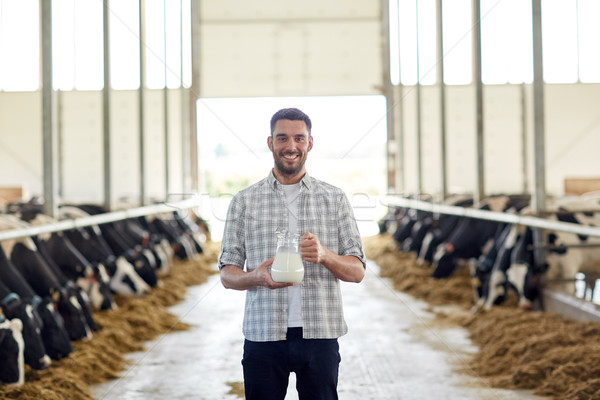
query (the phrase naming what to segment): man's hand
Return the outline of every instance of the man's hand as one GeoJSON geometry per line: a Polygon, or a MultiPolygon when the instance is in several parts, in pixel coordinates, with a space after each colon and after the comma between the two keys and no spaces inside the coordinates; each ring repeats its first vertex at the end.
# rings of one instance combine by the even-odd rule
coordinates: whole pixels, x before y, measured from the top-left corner
{"type": "Polygon", "coordinates": [[[302,237],[302,241],[299,246],[301,254],[305,261],[316,264],[321,264],[326,268],[337,278],[343,281],[352,282],[361,282],[364,277],[365,271],[364,265],[357,257],[350,255],[339,255],[322,245],[317,236],[307,231],[302,237]]]}
{"type": "Polygon", "coordinates": [[[276,289],[294,285],[293,283],[287,283],[277,282],[273,280],[269,272],[268,268],[273,264],[274,258],[270,258],[259,265],[256,269],[251,272],[254,276],[256,286],[263,286],[272,289],[276,289]]]}
{"type": "Polygon", "coordinates": [[[270,275],[268,267],[272,265],[274,258],[270,258],[260,264],[257,268],[250,272],[247,272],[236,266],[232,265],[227,265],[222,268],[220,273],[223,286],[229,289],[242,290],[247,290],[259,286],[265,287],[271,289],[276,289],[294,285],[293,283],[285,283],[275,282],[270,275]]]}
{"type": "Polygon", "coordinates": [[[318,237],[313,234],[307,231],[301,238],[302,240],[299,246],[301,254],[305,261],[310,262],[316,264],[322,263],[326,255],[326,249],[322,246],[318,237]]]}

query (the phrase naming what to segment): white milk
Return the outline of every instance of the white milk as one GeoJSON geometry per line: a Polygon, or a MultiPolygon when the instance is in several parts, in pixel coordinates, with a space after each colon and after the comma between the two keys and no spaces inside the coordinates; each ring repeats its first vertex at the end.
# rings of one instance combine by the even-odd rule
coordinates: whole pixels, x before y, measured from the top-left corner
{"type": "Polygon", "coordinates": [[[271,273],[273,280],[277,282],[298,283],[302,281],[304,276],[304,269],[300,253],[279,252],[276,253],[274,261],[271,267],[271,273]]]}

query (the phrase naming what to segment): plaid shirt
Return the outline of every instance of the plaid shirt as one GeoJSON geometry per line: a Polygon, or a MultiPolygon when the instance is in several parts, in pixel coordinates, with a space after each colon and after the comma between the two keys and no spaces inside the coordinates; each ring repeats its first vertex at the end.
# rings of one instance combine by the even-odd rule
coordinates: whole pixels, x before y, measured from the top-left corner
{"type": "MultiPolygon", "coordinates": [[[[239,192],[230,202],[218,266],[233,265],[252,271],[264,261],[275,255],[277,240],[275,231],[288,228],[288,211],[283,191],[271,172],[268,177],[239,192]]],[[[365,265],[365,260],[360,236],[350,203],[342,190],[305,174],[301,181],[298,206],[298,231],[302,234],[308,230],[318,237],[322,245],[339,255],[354,255],[365,265]]],[[[324,266],[303,261],[305,272],[304,279],[300,284],[302,293],[303,337],[308,339],[337,338],[347,333],[347,326],[344,320],[339,280],[324,266]]],[[[247,290],[243,326],[244,337],[252,341],[268,341],[285,340],[288,320],[288,287],[274,290],[262,287],[255,287],[247,290]]]]}

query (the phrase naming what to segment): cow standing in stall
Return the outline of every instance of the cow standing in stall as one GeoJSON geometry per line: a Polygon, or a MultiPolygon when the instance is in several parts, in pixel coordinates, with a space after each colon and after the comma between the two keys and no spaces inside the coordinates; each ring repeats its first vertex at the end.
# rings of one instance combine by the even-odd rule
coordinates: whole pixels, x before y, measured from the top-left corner
{"type": "MultiPolygon", "coordinates": [[[[551,250],[547,254],[548,271],[546,275],[547,282],[567,282],[558,286],[563,290],[569,293],[575,293],[575,287],[574,282],[577,274],[581,273],[585,276],[586,290],[586,297],[591,300],[594,294],[596,280],[600,278],[600,237],[593,237],[565,232],[555,231],[557,232],[546,232],[547,240],[551,250]]],[[[600,207],[597,212],[578,212],[562,209],[553,217],[560,221],[600,228],[600,207]]],[[[600,206],[596,200],[593,205],[600,206]]]]}
{"type": "MultiPolygon", "coordinates": [[[[93,266],[71,242],[63,232],[54,232],[46,234],[37,235],[32,238],[42,256],[63,286],[76,286],[82,291],[79,295],[81,302],[89,303],[94,309],[99,310],[115,309],[116,305],[114,301],[110,290],[108,274],[102,265],[93,266]]],[[[20,218],[35,226],[50,224],[56,222],[54,218],[38,213],[32,214],[22,213],[20,218]]],[[[93,319],[86,315],[89,326],[94,327],[93,319]]]]}
{"type": "Polygon", "coordinates": [[[199,254],[203,252],[201,244],[200,231],[189,219],[181,216],[179,212],[173,211],[172,213],[150,216],[146,217],[149,230],[158,234],[163,235],[167,238],[171,245],[177,258],[181,260],[193,260],[198,259],[199,254]]]}
{"type": "MultiPolygon", "coordinates": [[[[449,229],[439,229],[452,223],[456,223],[458,219],[451,215],[441,215],[437,213],[423,211],[417,219],[411,228],[410,235],[403,241],[401,249],[407,252],[415,252],[417,255],[417,261],[421,264],[432,261],[433,254],[433,250],[441,241],[441,237],[445,231],[449,233],[449,229]],[[427,257],[428,253],[431,256],[427,257]]],[[[465,207],[472,206],[474,199],[470,196],[455,195],[448,198],[441,203],[443,205],[465,207]]]]}
{"type": "MultiPolygon", "coordinates": [[[[43,356],[47,355],[52,359],[56,360],[66,357],[72,352],[72,348],[69,335],[64,324],[64,320],[56,308],[53,299],[47,296],[43,298],[37,295],[18,270],[7,257],[1,245],[0,247],[0,280],[8,289],[11,293],[12,300],[9,304],[17,309],[21,307],[26,308],[27,312],[17,314],[23,323],[23,334],[26,346],[25,355],[26,363],[36,369],[42,369],[49,365],[50,361],[43,356]],[[23,315],[29,318],[22,319],[23,315]],[[14,301],[16,296],[18,301],[14,301]],[[38,339],[42,341],[40,345],[38,339]]],[[[5,315],[9,315],[5,309],[5,315]]]]}
{"type": "Polygon", "coordinates": [[[24,382],[25,378],[24,349],[24,342],[22,334],[23,325],[21,320],[16,318],[9,320],[0,314],[0,383],[11,386],[21,386],[24,382]]]}
{"type": "MultiPolygon", "coordinates": [[[[458,260],[464,260],[475,259],[486,253],[494,244],[495,240],[505,227],[505,223],[494,221],[463,217],[447,239],[437,247],[432,264],[432,276],[436,278],[444,278],[450,276],[457,266],[458,260]]],[[[477,209],[500,212],[517,212],[527,205],[529,201],[529,196],[499,196],[487,198],[476,205],[477,209]]]]}
{"type": "MultiPolygon", "coordinates": [[[[30,237],[2,241],[2,246],[7,256],[37,295],[43,298],[50,297],[54,302],[63,319],[71,340],[78,340],[92,337],[92,332],[95,327],[90,325],[91,312],[87,309],[87,304],[83,302],[79,294],[79,289],[69,286],[63,286],[58,279],[55,274],[39,252],[35,244],[30,237]]],[[[3,215],[0,219],[0,230],[23,228],[30,225],[12,215],[3,215]]]]}
{"type": "MultiPolygon", "coordinates": [[[[559,286],[568,293],[575,293],[574,283],[577,273],[583,273],[588,280],[589,298],[593,297],[595,280],[600,276],[600,238],[589,237],[566,232],[544,230],[545,252],[546,256],[544,260],[536,259],[532,228],[514,225],[509,227],[510,231],[504,240],[499,240],[497,247],[502,254],[510,254],[510,260],[495,258],[484,293],[478,303],[477,308],[489,309],[502,301],[508,289],[513,289],[519,297],[519,306],[528,309],[533,307],[533,302],[539,298],[542,281],[559,286]]],[[[550,220],[600,227],[600,204],[597,199],[577,198],[568,197],[563,199],[550,199],[547,206],[551,213],[550,220]],[[590,211],[598,208],[599,212],[590,211]]],[[[484,269],[480,264],[479,269],[484,269]]]]}
{"type": "MultiPolygon", "coordinates": [[[[150,249],[144,247],[143,243],[138,243],[123,226],[123,221],[115,221],[113,222],[100,224],[99,228],[106,242],[114,253],[118,256],[124,256],[134,267],[139,276],[151,287],[155,287],[158,280],[156,258],[150,249]]],[[[94,205],[77,205],[76,207],[91,215],[96,215],[105,213],[106,211],[103,207],[94,205]]]]}
{"type": "MultiPolygon", "coordinates": [[[[104,238],[98,225],[92,225],[84,228],[71,229],[64,232],[65,234],[73,244],[84,256],[89,261],[94,265],[104,267],[109,276],[109,285],[111,290],[115,293],[126,295],[140,296],[150,292],[151,288],[135,269],[133,264],[128,261],[124,255],[118,255],[113,251],[104,238]]],[[[68,219],[73,219],[85,217],[90,215],[79,208],[71,206],[61,206],[59,209],[59,215],[61,220],[68,219]]]]}
{"type": "Polygon", "coordinates": [[[481,256],[478,260],[471,263],[471,267],[476,303],[474,307],[475,311],[480,309],[489,310],[495,305],[502,303],[505,299],[509,290],[513,290],[519,298],[519,307],[526,309],[533,309],[535,301],[539,299],[541,287],[541,279],[547,268],[547,263],[535,263],[533,248],[533,231],[530,227],[508,224],[489,252],[481,256]]]}

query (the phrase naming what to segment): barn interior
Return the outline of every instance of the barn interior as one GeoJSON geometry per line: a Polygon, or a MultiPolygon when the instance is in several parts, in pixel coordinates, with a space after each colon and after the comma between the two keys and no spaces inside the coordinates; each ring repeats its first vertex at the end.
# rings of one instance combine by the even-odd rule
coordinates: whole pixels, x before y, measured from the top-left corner
{"type": "MultiPolygon", "coordinates": [[[[229,201],[239,190],[265,177],[273,163],[267,143],[270,116],[281,107],[299,107],[313,119],[314,147],[306,163],[309,174],[343,189],[351,202],[369,261],[365,283],[343,286],[349,334],[341,340],[340,398],[348,399],[533,398],[588,399],[599,398],[600,293],[594,289],[600,276],[600,116],[600,57],[597,50],[599,4],[593,0],[501,0],[337,0],[323,1],[145,0],[0,0],[0,169],[0,205],[3,215],[34,208],[53,220],[42,225],[0,225],[1,246],[48,234],[174,214],[186,219],[204,252],[173,266],[151,293],[139,298],[117,295],[118,310],[94,310],[100,329],[91,340],[74,342],[74,354],[41,370],[25,367],[25,380],[15,387],[0,383],[0,397],[66,399],[244,398],[241,359],[243,296],[221,287],[215,265],[229,201]],[[437,226],[444,216],[530,229],[533,235],[526,251],[543,270],[536,276],[536,296],[525,310],[511,272],[501,271],[504,294],[494,305],[477,296],[474,271],[481,254],[460,258],[446,278],[434,278],[432,262],[423,263],[407,239],[413,224],[437,226]],[[100,206],[103,213],[61,218],[61,207],[83,204],[100,206]],[[481,206],[505,198],[527,199],[519,208],[481,206]],[[165,318],[155,326],[136,318],[155,313],[165,318]],[[468,205],[458,205],[456,198],[470,198],[468,205]]],[[[288,398],[297,396],[291,381],[288,398]]]]}

